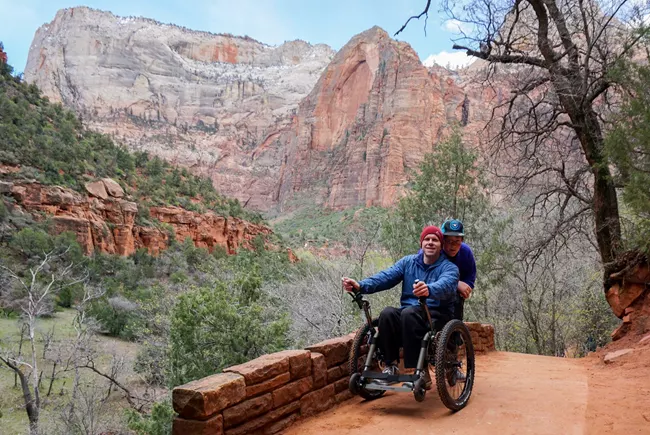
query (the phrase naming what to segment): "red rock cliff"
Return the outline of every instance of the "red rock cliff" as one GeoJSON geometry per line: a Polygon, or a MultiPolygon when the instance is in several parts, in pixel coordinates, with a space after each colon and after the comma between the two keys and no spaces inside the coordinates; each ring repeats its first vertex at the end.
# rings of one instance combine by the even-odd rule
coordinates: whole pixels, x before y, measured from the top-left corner
{"type": "Polygon", "coordinates": [[[109,178],[86,185],[90,195],[87,196],[66,188],[25,182],[17,183],[0,182],[0,192],[13,197],[19,209],[32,214],[40,212],[51,218],[56,232],[70,231],[76,234],[78,240],[85,252],[89,254],[97,250],[111,254],[128,255],[143,247],[153,254],[157,254],[168,246],[170,232],[179,240],[185,240],[188,236],[197,246],[206,248],[211,251],[216,247],[223,247],[230,253],[234,253],[240,246],[249,248],[254,237],[260,234],[266,236],[273,232],[266,226],[253,224],[237,218],[219,216],[210,212],[202,214],[186,210],[179,207],[150,207],[150,216],[165,225],[158,227],[147,227],[136,224],[135,219],[138,209],[137,204],[124,198],[124,193],[118,184],[109,178]]]}
{"type": "Polygon", "coordinates": [[[287,145],[280,172],[280,181],[276,198],[281,203],[288,201],[296,193],[310,191],[330,207],[339,208],[357,205],[391,205],[407,180],[407,171],[417,165],[431,148],[446,122],[445,109],[442,96],[412,48],[407,44],[392,40],[384,30],[375,27],[354,37],[336,56],[321,76],[314,89],[300,104],[292,131],[284,135],[287,145]]]}
{"type": "Polygon", "coordinates": [[[53,21],[37,30],[25,70],[26,80],[39,86],[46,96],[79,112],[88,128],[113,135],[121,142],[156,155],[210,177],[219,192],[258,210],[289,209],[316,202],[335,208],[393,204],[418,165],[444,134],[451,122],[460,120],[466,94],[469,102],[469,123],[466,138],[474,142],[500,93],[497,85],[470,84],[468,75],[439,68],[426,69],[410,45],[393,40],[377,26],[354,37],[335,55],[329,47],[294,40],[273,48],[250,39],[192,31],[139,18],[124,18],[86,8],[60,10],[53,21]]]}
{"type": "Polygon", "coordinates": [[[500,92],[499,85],[487,87],[473,79],[474,72],[457,73],[438,67],[428,69],[423,66],[414,50],[408,44],[391,39],[384,30],[375,27],[356,36],[340,50],[322,74],[314,89],[300,104],[291,128],[283,131],[279,138],[271,136],[267,142],[278,140],[286,144],[275,199],[282,207],[300,206],[305,200],[316,201],[335,209],[357,206],[390,206],[399,198],[420,163],[450,131],[450,126],[461,121],[464,106],[468,115],[464,139],[476,144],[500,92]]]}

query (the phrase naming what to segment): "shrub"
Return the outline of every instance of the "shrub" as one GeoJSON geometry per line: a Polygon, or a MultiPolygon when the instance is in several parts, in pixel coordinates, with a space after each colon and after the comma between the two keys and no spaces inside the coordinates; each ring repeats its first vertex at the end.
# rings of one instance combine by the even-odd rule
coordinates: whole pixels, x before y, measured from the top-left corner
{"type": "Polygon", "coordinates": [[[228,366],[245,362],[266,353],[270,353],[284,349],[288,344],[288,320],[276,310],[265,309],[259,304],[244,305],[222,284],[218,284],[213,288],[197,288],[180,296],[171,316],[170,344],[169,359],[170,364],[168,381],[172,387],[216,373],[228,366]]]}
{"type": "Polygon", "coordinates": [[[127,414],[128,428],[139,435],[167,435],[172,433],[172,423],[175,414],[170,399],[164,401],[155,403],[149,415],[143,415],[132,409],[127,410],[127,414]]]}

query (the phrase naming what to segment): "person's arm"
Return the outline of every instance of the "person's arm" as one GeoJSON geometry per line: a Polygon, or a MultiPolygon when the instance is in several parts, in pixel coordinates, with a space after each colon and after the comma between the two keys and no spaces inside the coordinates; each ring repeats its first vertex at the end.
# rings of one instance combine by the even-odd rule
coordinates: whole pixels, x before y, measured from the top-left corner
{"type": "Polygon", "coordinates": [[[407,257],[404,257],[392,266],[391,267],[376,274],[359,282],[360,290],[364,294],[371,294],[392,288],[401,282],[402,282],[404,275],[404,271],[407,257]]]}
{"type": "Polygon", "coordinates": [[[464,273],[461,277],[457,287],[458,292],[460,296],[464,299],[468,299],[471,295],[475,284],[476,274],[476,266],[474,257],[471,248],[467,247],[467,255],[464,256],[463,261],[463,266],[464,273]]]}
{"type": "Polygon", "coordinates": [[[475,286],[476,274],[476,265],[474,256],[470,247],[468,250],[468,268],[467,266],[468,271],[467,276],[463,276],[463,281],[473,290],[475,286]]]}
{"type": "Polygon", "coordinates": [[[457,266],[447,260],[444,264],[440,266],[442,269],[438,279],[434,282],[426,283],[429,290],[429,298],[440,300],[447,300],[455,298],[458,284],[459,275],[459,271],[457,266]]]}

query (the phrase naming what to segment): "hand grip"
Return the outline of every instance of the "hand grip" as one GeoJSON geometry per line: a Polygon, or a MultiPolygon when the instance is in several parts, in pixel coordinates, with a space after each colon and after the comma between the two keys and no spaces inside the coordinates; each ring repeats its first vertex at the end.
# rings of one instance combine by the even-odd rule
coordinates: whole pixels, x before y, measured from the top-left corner
{"type": "MultiPolygon", "coordinates": [[[[425,305],[427,297],[423,296],[418,298],[421,305],[425,305]]],[[[416,279],[414,283],[415,284],[419,283],[421,281],[418,279],[416,279]]]]}

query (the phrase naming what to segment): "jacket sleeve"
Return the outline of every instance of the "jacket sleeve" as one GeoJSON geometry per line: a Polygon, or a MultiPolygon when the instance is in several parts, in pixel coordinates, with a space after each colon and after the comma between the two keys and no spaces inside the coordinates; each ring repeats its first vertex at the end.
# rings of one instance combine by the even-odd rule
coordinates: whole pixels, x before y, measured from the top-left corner
{"type": "Polygon", "coordinates": [[[436,281],[427,283],[428,289],[429,287],[430,298],[438,300],[449,300],[455,298],[456,295],[459,277],[459,271],[456,265],[455,265],[449,261],[445,261],[441,266],[441,272],[436,281]]]}
{"type": "Polygon", "coordinates": [[[370,294],[390,289],[394,287],[402,281],[404,277],[404,273],[407,257],[404,257],[392,266],[389,268],[361,281],[360,286],[361,293],[366,294],[370,294]]]}
{"type": "Polygon", "coordinates": [[[475,259],[473,253],[471,249],[469,249],[468,262],[468,274],[463,281],[467,284],[473,289],[474,289],[476,277],[476,266],[475,259]]]}

